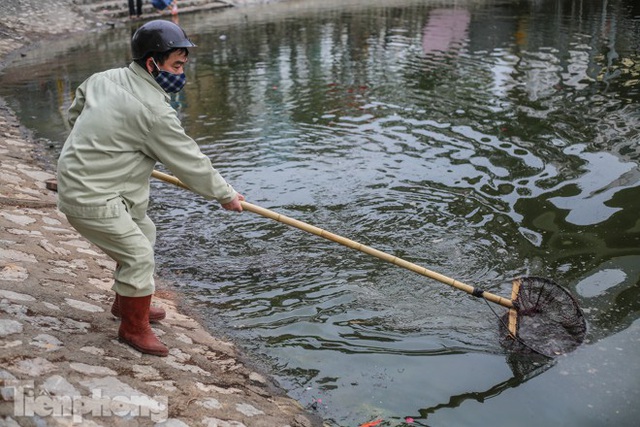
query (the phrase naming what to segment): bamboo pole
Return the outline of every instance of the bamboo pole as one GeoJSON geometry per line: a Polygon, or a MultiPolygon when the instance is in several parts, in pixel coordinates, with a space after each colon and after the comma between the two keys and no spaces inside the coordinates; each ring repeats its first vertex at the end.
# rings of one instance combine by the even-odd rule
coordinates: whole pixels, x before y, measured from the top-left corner
{"type": "MultiPolygon", "coordinates": [[[[470,294],[477,293],[476,288],[403,259],[327,231],[320,228],[250,203],[245,201],[240,201],[243,209],[284,224],[288,225],[359,251],[440,282],[470,294]]],[[[515,308],[512,301],[503,297],[484,291],[479,296],[489,301],[511,309],[515,308]]],[[[190,189],[177,178],[158,171],[154,169],[152,176],[163,181],[173,184],[185,189],[190,189]]]]}

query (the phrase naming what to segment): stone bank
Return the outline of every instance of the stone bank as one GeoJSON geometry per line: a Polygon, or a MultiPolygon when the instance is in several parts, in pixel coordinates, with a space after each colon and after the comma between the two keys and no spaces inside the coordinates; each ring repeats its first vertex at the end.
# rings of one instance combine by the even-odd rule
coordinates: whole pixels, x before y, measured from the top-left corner
{"type": "MultiPolygon", "coordinates": [[[[266,375],[253,369],[233,344],[211,335],[192,317],[178,310],[175,295],[169,290],[159,291],[154,301],[167,311],[167,319],[154,325],[154,331],[171,349],[167,358],[144,355],[117,341],[118,321],[110,314],[113,262],[76,233],[56,207],[56,193],[47,188],[46,182],[54,177],[54,172],[39,155],[38,146],[5,103],[0,100],[0,426],[167,426],[302,427],[321,426],[322,422],[280,391],[266,375]]],[[[25,51],[33,43],[69,32],[88,31],[104,24],[104,17],[85,16],[71,0],[7,0],[0,28],[0,65],[25,51]]]]}

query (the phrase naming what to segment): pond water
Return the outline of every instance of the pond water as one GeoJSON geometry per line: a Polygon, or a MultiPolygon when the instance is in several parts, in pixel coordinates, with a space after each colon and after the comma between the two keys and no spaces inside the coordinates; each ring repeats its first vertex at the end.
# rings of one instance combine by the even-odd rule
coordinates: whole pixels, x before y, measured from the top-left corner
{"type": "MultiPolygon", "coordinates": [[[[549,277],[565,287],[576,297],[589,325],[587,339],[578,349],[550,361],[510,354],[500,346],[496,315],[506,312],[448,286],[292,228],[249,213],[237,215],[166,184],[153,181],[151,214],[158,227],[158,275],[175,286],[215,333],[228,334],[274,375],[289,394],[336,426],[354,426],[381,418],[383,426],[417,425],[444,426],[635,425],[640,414],[640,178],[640,8],[636,1],[460,1],[319,1],[309,0],[179,16],[179,22],[197,43],[187,67],[188,86],[174,100],[185,127],[224,175],[249,201],[392,254],[464,282],[509,298],[512,278],[523,275],[549,277]]],[[[15,61],[2,72],[0,92],[55,158],[68,132],[63,119],[76,87],[92,72],[129,64],[129,37],[136,28],[127,26],[47,43],[15,61]]]]}

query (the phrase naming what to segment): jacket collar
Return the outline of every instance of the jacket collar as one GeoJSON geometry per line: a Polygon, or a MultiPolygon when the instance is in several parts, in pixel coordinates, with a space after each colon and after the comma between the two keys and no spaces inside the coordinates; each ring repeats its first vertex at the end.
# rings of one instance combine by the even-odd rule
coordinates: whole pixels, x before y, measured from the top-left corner
{"type": "Polygon", "coordinates": [[[159,91],[163,94],[169,102],[171,98],[169,94],[161,88],[159,84],[155,81],[154,77],[145,69],[141,66],[135,62],[130,62],[129,69],[142,78],[147,81],[151,84],[159,91]]]}

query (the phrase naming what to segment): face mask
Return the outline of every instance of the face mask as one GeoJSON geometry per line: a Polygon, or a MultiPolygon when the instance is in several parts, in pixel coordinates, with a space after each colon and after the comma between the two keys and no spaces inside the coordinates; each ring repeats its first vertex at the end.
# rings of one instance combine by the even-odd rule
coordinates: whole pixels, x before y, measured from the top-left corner
{"type": "Polygon", "coordinates": [[[160,69],[157,64],[153,61],[155,66],[158,70],[158,74],[154,78],[157,83],[168,93],[177,93],[183,88],[186,83],[186,76],[184,73],[178,74],[171,73],[160,69]]]}

